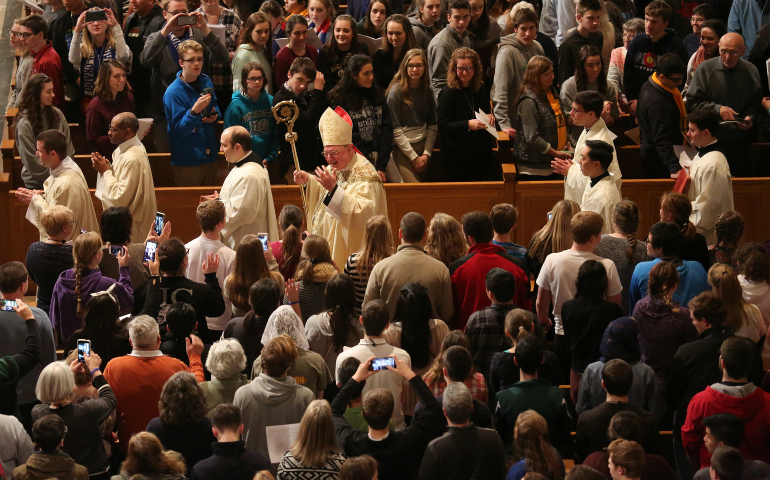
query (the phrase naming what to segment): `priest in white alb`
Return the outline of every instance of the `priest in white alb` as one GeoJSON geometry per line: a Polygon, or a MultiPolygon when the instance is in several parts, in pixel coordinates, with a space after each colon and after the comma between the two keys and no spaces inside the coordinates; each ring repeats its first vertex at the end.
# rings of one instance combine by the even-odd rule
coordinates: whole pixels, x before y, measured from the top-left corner
{"type": "Polygon", "coordinates": [[[112,165],[100,153],[92,152],[92,166],[100,173],[97,182],[96,197],[100,199],[104,210],[113,207],[127,207],[131,213],[133,220],[131,234],[132,243],[141,243],[154,224],[157,209],[157,205],[153,177],[146,150],[144,146],[137,136],[139,121],[133,113],[125,112],[112,117],[109,133],[111,143],[118,146],[112,156],[112,165]]]}
{"type": "Polygon", "coordinates": [[[581,210],[595,212],[602,216],[604,223],[602,234],[612,234],[613,219],[615,206],[621,201],[621,197],[613,178],[608,169],[613,159],[614,146],[599,140],[588,140],[579,155],[579,167],[587,182],[581,201],[581,210]]]}
{"type": "Polygon", "coordinates": [[[730,168],[725,155],[719,151],[718,143],[712,132],[716,132],[722,119],[717,112],[709,109],[698,109],[687,116],[688,126],[687,137],[692,146],[698,148],[698,154],[693,160],[689,170],[689,174],[691,178],[689,188],[686,192],[692,203],[692,212],[689,220],[695,225],[697,232],[703,234],[709,246],[716,243],[715,227],[718,216],[722,213],[734,210],[734,202],[730,168]]]}
{"type": "Polygon", "coordinates": [[[252,151],[252,141],[249,133],[243,126],[235,126],[224,129],[220,141],[221,149],[228,163],[235,164],[226,178],[219,193],[215,191],[212,195],[201,196],[201,201],[219,199],[223,202],[226,210],[225,227],[221,232],[222,242],[230,248],[236,250],[242,238],[250,234],[267,233],[269,241],[277,241],[279,236],[276,215],[268,173],[258,155],[252,151]]]}
{"type": "Polygon", "coordinates": [[[341,269],[350,254],[364,248],[366,224],[371,217],[377,215],[387,215],[387,202],[384,187],[375,167],[352,145],[352,123],[347,113],[339,107],[335,110],[328,108],[320,119],[319,128],[324,147],[324,155],[329,165],[325,167],[318,167],[313,174],[303,171],[295,171],[294,176],[295,183],[306,186],[306,216],[310,233],[324,236],[328,241],[331,248],[333,261],[341,269]]]}
{"type": "MultiPolygon", "coordinates": [[[[556,159],[552,162],[552,166],[556,172],[565,176],[565,200],[572,200],[582,207],[582,200],[586,187],[589,183],[589,178],[582,174],[579,166],[580,156],[588,140],[600,140],[613,146],[613,138],[605,122],[601,117],[602,111],[605,107],[604,99],[597,91],[584,91],[577,94],[573,101],[570,115],[575,125],[584,127],[575,147],[574,160],[562,160],[556,159]]],[[[620,193],[622,180],[616,153],[613,147],[612,160],[608,170],[620,193]]]]}
{"type": "Polygon", "coordinates": [[[40,223],[41,214],[50,206],[57,205],[67,206],[74,214],[74,225],[71,236],[68,240],[73,240],[80,234],[81,230],[99,232],[99,225],[87,184],[82,172],[75,162],[67,154],[67,148],[68,142],[66,136],[58,130],[48,130],[39,134],[36,139],[37,154],[42,165],[50,170],[50,176],[45,180],[42,191],[19,188],[16,192],[16,197],[21,201],[29,205],[26,217],[40,231],[40,240],[44,241],[49,237],[40,223]]]}

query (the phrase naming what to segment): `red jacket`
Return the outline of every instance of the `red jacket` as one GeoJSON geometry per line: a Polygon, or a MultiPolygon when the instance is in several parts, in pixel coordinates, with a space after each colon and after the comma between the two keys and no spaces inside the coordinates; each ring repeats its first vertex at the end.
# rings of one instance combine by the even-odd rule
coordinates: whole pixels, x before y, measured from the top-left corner
{"type": "Polygon", "coordinates": [[[48,40],[43,48],[38,52],[33,54],[34,60],[31,74],[41,73],[45,74],[53,80],[54,95],[53,106],[59,107],[64,104],[63,79],[63,69],[60,57],[54,49],[50,40],[48,40]]]}
{"type": "Polygon", "coordinates": [[[740,451],[746,459],[770,462],[770,395],[752,384],[747,384],[742,387],[725,387],[739,389],[744,393],[754,386],[754,391],[744,396],[733,396],[716,390],[710,386],[693,397],[688,407],[686,419],[681,431],[684,450],[690,458],[700,458],[700,468],[709,467],[711,456],[707,450],[703,441],[705,429],[701,421],[705,418],[718,413],[731,413],[738,417],[744,425],[744,431],[740,447],[740,451]]]}
{"type": "Polygon", "coordinates": [[[470,316],[474,312],[490,306],[491,302],[486,293],[485,279],[488,272],[493,268],[499,267],[514,274],[516,285],[516,291],[513,302],[519,307],[526,310],[531,310],[531,300],[529,296],[530,287],[529,280],[521,266],[521,261],[508,254],[504,248],[490,243],[488,244],[477,244],[470,248],[467,254],[454,262],[449,267],[451,278],[454,308],[454,328],[464,330],[470,316]]]}

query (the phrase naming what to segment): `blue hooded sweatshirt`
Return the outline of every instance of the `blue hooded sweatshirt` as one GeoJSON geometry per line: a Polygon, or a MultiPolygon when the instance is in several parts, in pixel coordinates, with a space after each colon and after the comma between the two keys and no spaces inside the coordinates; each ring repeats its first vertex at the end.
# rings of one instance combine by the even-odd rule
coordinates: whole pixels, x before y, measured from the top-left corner
{"type": "MultiPolygon", "coordinates": [[[[191,109],[202,94],[191,85],[181,80],[181,70],[177,75],[177,79],[169,86],[164,95],[163,99],[165,114],[168,121],[168,134],[171,147],[171,162],[173,166],[197,166],[215,162],[219,152],[219,140],[215,133],[213,123],[203,123],[203,116],[192,116],[191,109]]],[[[198,78],[201,90],[208,88],[214,88],[212,82],[207,75],[201,74],[198,78]]],[[[217,104],[216,95],[212,91],[212,98],[210,103],[211,111],[217,113],[219,119],[221,114],[217,104]]]]}
{"type": "Polygon", "coordinates": [[[252,141],[252,151],[262,160],[273,161],[278,153],[279,147],[277,127],[272,111],[273,97],[263,89],[259,98],[255,101],[241,91],[233,92],[231,102],[224,115],[224,129],[236,125],[243,126],[250,133],[252,141]]]}
{"type": "MultiPolygon", "coordinates": [[[[705,291],[711,290],[707,277],[707,273],[703,267],[699,262],[683,260],[681,265],[676,268],[679,275],[679,285],[672,298],[681,305],[686,306],[690,300],[699,294],[705,291]]],[[[649,275],[651,270],[654,265],[662,261],[659,257],[651,261],[640,262],[635,267],[630,284],[628,297],[629,303],[629,312],[633,312],[636,303],[647,296],[649,275]]]]}

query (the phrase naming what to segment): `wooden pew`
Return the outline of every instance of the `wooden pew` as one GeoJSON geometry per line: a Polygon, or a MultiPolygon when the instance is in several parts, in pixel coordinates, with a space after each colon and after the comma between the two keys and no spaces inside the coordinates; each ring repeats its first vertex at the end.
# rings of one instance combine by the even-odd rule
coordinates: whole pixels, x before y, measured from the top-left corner
{"type": "MultiPolygon", "coordinates": [[[[171,166],[171,159],[170,154],[149,153],[148,156],[153,176],[154,184],[156,188],[163,187],[176,187],[176,185],[171,166]]],[[[90,155],[76,155],[73,159],[82,171],[89,187],[93,189],[96,185],[97,171],[91,166],[91,159],[90,155]]],[[[220,151],[217,166],[217,181],[208,189],[215,188],[219,188],[223,183],[230,169],[230,165],[226,161],[223,154],[220,151]]],[[[23,187],[24,185],[21,177],[22,165],[21,159],[18,156],[13,158],[11,165],[12,179],[11,178],[13,188],[23,187]]]]}
{"type": "MultiPolygon", "coordinates": [[[[385,184],[388,206],[388,214],[392,225],[398,225],[402,216],[411,211],[419,212],[429,220],[436,212],[444,212],[459,218],[465,213],[475,210],[488,211],[496,204],[504,202],[516,205],[520,209],[519,223],[514,232],[514,242],[527,246],[533,234],[546,223],[548,214],[554,204],[563,198],[563,183],[559,181],[543,182],[516,182],[514,165],[504,165],[505,180],[501,182],[394,184],[385,184]]],[[[0,214],[5,220],[4,228],[0,228],[0,264],[13,260],[23,260],[30,243],[38,240],[38,231],[24,218],[27,206],[15,198],[9,173],[0,174],[0,214]]],[[[770,222],[766,221],[765,212],[770,211],[770,178],[733,179],[736,209],[744,216],[746,226],[743,241],[763,242],[770,239],[770,222]]],[[[212,187],[187,188],[157,187],[156,192],[158,207],[173,224],[173,234],[188,242],[199,234],[195,211],[200,195],[211,193],[212,187]]],[[[643,239],[651,225],[659,220],[659,196],[673,187],[673,180],[623,180],[623,196],[635,200],[640,210],[640,226],[636,236],[643,239]]],[[[272,191],[277,215],[285,204],[301,205],[298,186],[274,185],[272,191]]],[[[97,215],[101,215],[101,202],[93,198],[97,215]]]]}
{"type": "MultiPolygon", "coordinates": [[[[488,211],[495,205],[502,202],[513,203],[514,174],[512,166],[507,166],[506,182],[479,182],[459,184],[438,183],[426,184],[385,184],[388,203],[388,214],[392,225],[398,225],[402,216],[411,211],[417,211],[429,219],[437,212],[444,212],[459,218],[465,213],[472,210],[488,211]]],[[[38,240],[38,231],[24,218],[28,206],[17,200],[10,186],[10,175],[5,173],[0,175],[0,215],[5,218],[5,225],[0,230],[0,245],[4,246],[0,251],[0,264],[13,260],[24,260],[29,245],[38,240]]],[[[189,188],[156,188],[157,208],[166,214],[166,219],[172,223],[172,234],[186,242],[198,236],[200,232],[195,216],[195,211],[200,195],[210,194],[212,189],[207,187],[189,188]]],[[[272,186],[272,192],[277,215],[285,204],[302,205],[298,186],[272,186]]],[[[102,214],[101,202],[92,195],[93,199],[97,217],[102,214]]]]}

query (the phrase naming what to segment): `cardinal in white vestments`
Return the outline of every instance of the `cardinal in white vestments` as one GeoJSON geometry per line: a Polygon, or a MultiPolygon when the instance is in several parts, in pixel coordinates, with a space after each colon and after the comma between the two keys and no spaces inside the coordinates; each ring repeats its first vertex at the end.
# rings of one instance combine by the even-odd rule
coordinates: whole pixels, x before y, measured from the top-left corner
{"type": "Polygon", "coordinates": [[[323,168],[319,166],[313,174],[303,171],[296,171],[294,175],[295,184],[306,185],[307,210],[306,215],[310,233],[324,236],[328,241],[331,248],[333,261],[341,269],[350,254],[364,248],[366,224],[371,217],[377,215],[387,215],[387,202],[384,187],[375,167],[352,146],[352,123],[347,113],[339,107],[335,110],[327,108],[319,122],[319,128],[324,146],[324,154],[329,165],[323,168]]]}
{"type": "Polygon", "coordinates": [[[36,145],[38,156],[42,165],[50,170],[50,175],[43,184],[43,191],[20,188],[16,191],[16,197],[23,202],[30,204],[25,217],[39,229],[41,242],[49,237],[40,223],[40,219],[44,211],[52,205],[62,205],[67,207],[74,213],[74,225],[71,236],[68,240],[74,240],[83,230],[87,232],[99,232],[99,223],[97,219],[88,186],[82,172],[75,162],[67,154],[67,139],[64,134],[57,130],[47,130],[38,135],[36,145]]]}
{"type": "Polygon", "coordinates": [[[695,225],[697,232],[703,234],[709,246],[716,243],[715,227],[718,216],[722,213],[734,210],[734,202],[730,168],[724,154],[718,150],[718,142],[711,132],[715,132],[719,128],[720,116],[714,110],[699,109],[688,115],[688,130],[687,135],[689,142],[699,150],[691,165],[689,172],[691,179],[687,194],[692,203],[692,212],[689,220],[695,225]]]}
{"type": "Polygon", "coordinates": [[[599,140],[589,140],[581,152],[579,167],[588,181],[582,197],[582,211],[592,211],[602,216],[604,223],[602,234],[612,233],[613,218],[615,206],[622,200],[611,173],[607,170],[611,162],[614,149],[611,145],[599,140]]]}
{"type": "Polygon", "coordinates": [[[268,173],[257,154],[252,151],[251,135],[243,126],[233,126],[224,130],[220,138],[221,149],[227,161],[235,165],[226,178],[220,192],[201,197],[201,201],[219,199],[224,203],[226,211],[225,228],[221,231],[223,243],[235,251],[244,235],[266,233],[270,242],[279,240],[276,215],[268,173]]]}
{"type": "Polygon", "coordinates": [[[112,156],[113,161],[111,167],[108,160],[98,153],[92,153],[92,165],[100,174],[97,184],[96,195],[102,202],[104,210],[113,207],[127,207],[132,215],[131,241],[135,243],[142,243],[154,223],[157,210],[157,204],[152,173],[145,147],[136,135],[139,128],[139,121],[132,112],[123,112],[112,118],[109,133],[111,143],[118,146],[112,156]]]}
{"type": "MultiPolygon", "coordinates": [[[[555,171],[565,176],[565,200],[572,200],[582,207],[583,196],[590,179],[582,173],[579,166],[581,153],[588,140],[599,140],[613,146],[613,137],[601,115],[605,99],[596,91],[585,91],[577,94],[573,102],[570,115],[575,125],[584,127],[575,147],[575,153],[573,161],[555,159],[552,165],[555,171]]],[[[615,149],[613,147],[612,160],[608,169],[619,193],[621,189],[622,178],[615,149]]]]}

